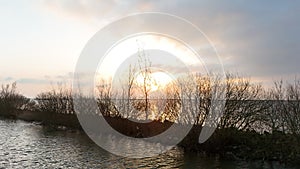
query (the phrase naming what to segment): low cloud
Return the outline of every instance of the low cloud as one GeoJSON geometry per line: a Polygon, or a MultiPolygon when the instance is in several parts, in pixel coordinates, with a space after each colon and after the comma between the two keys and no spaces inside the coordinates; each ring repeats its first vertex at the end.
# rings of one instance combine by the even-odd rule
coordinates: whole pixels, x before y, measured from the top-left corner
{"type": "Polygon", "coordinates": [[[73,78],[73,73],[69,72],[69,73],[61,75],[53,76],[45,75],[44,77],[36,78],[26,77],[22,78],[12,77],[6,77],[0,78],[0,83],[10,83],[15,82],[18,84],[35,84],[47,85],[59,83],[71,83],[71,82],[73,78]]]}
{"type": "Polygon", "coordinates": [[[6,77],[0,80],[5,82],[9,81],[13,81],[15,79],[12,77],[6,77]]]}
{"type": "Polygon", "coordinates": [[[49,81],[44,79],[27,78],[23,78],[16,80],[17,83],[24,84],[49,84],[49,81]]]}

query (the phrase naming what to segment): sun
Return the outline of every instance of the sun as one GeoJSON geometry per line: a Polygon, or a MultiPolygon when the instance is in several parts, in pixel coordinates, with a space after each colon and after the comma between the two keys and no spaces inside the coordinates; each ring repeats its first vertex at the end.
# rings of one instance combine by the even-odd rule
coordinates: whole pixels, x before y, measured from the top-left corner
{"type": "Polygon", "coordinates": [[[158,90],[161,89],[165,88],[168,84],[172,82],[173,80],[167,73],[161,72],[157,72],[149,73],[147,76],[144,72],[140,72],[136,77],[136,84],[141,87],[145,85],[149,88],[149,90],[153,92],[158,90]]]}
{"type": "MultiPolygon", "coordinates": [[[[175,57],[179,58],[184,64],[189,65],[195,65],[199,64],[198,58],[188,47],[184,45],[180,42],[176,40],[171,38],[153,34],[147,34],[145,35],[140,35],[128,38],[118,43],[109,50],[102,61],[98,66],[97,75],[96,79],[102,79],[100,78],[109,79],[115,77],[115,73],[117,72],[124,61],[137,52],[137,40],[142,47],[145,51],[150,50],[160,50],[169,53],[175,57]]],[[[164,72],[154,72],[156,78],[165,80],[158,80],[163,84],[169,81],[171,77],[167,78],[168,75],[166,74],[163,75],[164,72]]],[[[172,66],[178,66],[178,63],[173,62],[169,64],[172,66]]]]}
{"type": "Polygon", "coordinates": [[[158,86],[164,87],[170,83],[170,82],[174,80],[166,73],[162,72],[156,72],[151,74],[152,77],[156,82],[158,86]]]}

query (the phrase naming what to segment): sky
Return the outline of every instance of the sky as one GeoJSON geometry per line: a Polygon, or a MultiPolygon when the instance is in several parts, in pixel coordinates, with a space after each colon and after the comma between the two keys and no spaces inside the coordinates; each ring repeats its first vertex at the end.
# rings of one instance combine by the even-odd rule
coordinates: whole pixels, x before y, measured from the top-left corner
{"type": "MultiPolygon", "coordinates": [[[[34,97],[39,93],[48,90],[57,83],[70,83],[78,59],[82,50],[91,37],[104,26],[121,17],[139,12],[160,12],[167,13],[181,17],[193,23],[206,34],[217,49],[224,66],[225,71],[237,72],[241,75],[249,77],[254,81],[269,85],[275,80],[283,79],[289,80],[300,74],[299,64],[300,60],[300,2],[289,0],[282,1],[278,0],[269,0],[265,1],[255,0],[250,1],[242,0],[226,0],[222,1],[212,0],[163,0],[157,1],[135,0],[108,0],[40,0],[36,1],[30,0],[19,1],[15,0],[6,1],[0,0],[0,7],[0,84],[10,83],[16,80],[19,92],[27,96],[34,97]]],[[[157,25],[162,27],[166,25],[162,23],[157,25]]]]}

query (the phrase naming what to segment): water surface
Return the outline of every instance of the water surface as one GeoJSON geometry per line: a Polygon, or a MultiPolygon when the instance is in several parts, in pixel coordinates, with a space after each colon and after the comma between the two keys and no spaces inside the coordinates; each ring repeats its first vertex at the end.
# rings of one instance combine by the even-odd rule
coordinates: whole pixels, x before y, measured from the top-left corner
{"type": "Polygon", "coordinates": [[[236,161],[231,161],[221,160],[217,157],[209,158],[204,158],[192,153],[185,153],[179,148],[175,148],[163,154],[149,158],[138,159],[122,158],[109,153],[96,145],[85,136],[82,132],[76,131],[59,131],[43,126],[18,120],[8,120],[0,119],[0,168],[189,168],[208,169],[212,168],[227,169],[235,168],[239,169],[270,168],[287,168],[277,163],[256,162],[236,161]]]}

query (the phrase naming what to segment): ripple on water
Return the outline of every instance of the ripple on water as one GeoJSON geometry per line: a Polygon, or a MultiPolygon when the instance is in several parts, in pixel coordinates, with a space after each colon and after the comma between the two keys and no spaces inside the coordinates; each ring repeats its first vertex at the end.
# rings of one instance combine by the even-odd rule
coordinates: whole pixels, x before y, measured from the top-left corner
{"type": "Polygon", "coordinates": [[[252,168],[271,168],[265,164],[256,166],[245,162],[221,161],[217,159],[206,159],[198,157],[193,154],[185,154],[180,149],[175,148],[163,154],[153,157],[137,159],[122,158],[111,154],[92,143],[84,134],[79,132],[57,131],[37,125],[17,120],[0,120],[0,168],[201,168],[205,169],[210,168],[252,168]]]}

